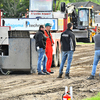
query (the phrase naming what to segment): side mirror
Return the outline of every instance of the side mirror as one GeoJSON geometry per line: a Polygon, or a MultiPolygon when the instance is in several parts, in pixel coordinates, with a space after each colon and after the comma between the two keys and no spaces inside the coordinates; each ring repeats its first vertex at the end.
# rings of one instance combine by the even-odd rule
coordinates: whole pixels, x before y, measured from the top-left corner
{"type": "Polygon", "coordinates": [[[61,7],[61,12],[65,12],[65,8],[66,10],[65,6],[66,6],[65,2],[61,2],[61,6],[60,9],[61,7]]]}

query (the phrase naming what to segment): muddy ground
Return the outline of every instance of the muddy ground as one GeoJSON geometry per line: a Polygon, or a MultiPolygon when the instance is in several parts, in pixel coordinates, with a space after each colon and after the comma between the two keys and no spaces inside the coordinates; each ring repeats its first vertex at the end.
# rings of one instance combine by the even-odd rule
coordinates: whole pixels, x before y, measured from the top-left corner
{"type": "MultiPolygon", "coordinates": [[[[100,61],[97,67],[97,70],[96,75],[94,80],[87,80],[87,78],[91,73],[93,61],[94,53],[94,44],[78,44],[75,52],[74,55],[71,67],[70,73],[71,79],[65,79],[65,74],[63,74],[63,78],[59,79],[57,78],[59,69],[59,67],[53,67],[52,69],[54,72],[54,74],[42,76],[37,75],[37,72],[36,74],[32,74],[20,73],[21,74],[13,73],[14,74],[3,76],[5,75],[0,75],[0,100],[62,100],[62,94],[63,94],[65,90],[65,86],[69,86],[68,87],[72,86],[73,88],[73,100],[81,100],[87,97],[91,97],[95,95],[99,92],[100,92],[100,82],[99,78],[100,66],[100,61]]],[[[64,67],[64,71],[65,73],[65,68],[67,67],[64,67]]]]}

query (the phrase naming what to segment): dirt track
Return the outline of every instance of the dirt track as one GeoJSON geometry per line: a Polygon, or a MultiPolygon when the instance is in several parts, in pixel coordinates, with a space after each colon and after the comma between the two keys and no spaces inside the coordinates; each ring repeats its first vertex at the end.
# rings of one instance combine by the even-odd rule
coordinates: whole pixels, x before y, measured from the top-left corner
{"type": "MultiPolygon", "coordinates": [[[[64,85],[69,87],[72,86],[73,88],[73,100],[81,100],[84,98],[93,96],[99,92],[100,92],[100,82],[99,78],[100,66],[100,61],[97,67],[97,71],[96,73],[95,80],[87,80],[87,78],[91,73],[93,60],[94,54],[94,44],[84,44],[82,45],[77,45],[76,51],[75,51],[70,72],[71,79],[65,79],[64,76],[66,74],[63,74],[63,78],[61,79],[59,79],[57,78],[59,69],[58,67],[53,67],[52,69],[55,73],[50,75],[40,76],[36,74],[15,74],[7,75],[9,76],[0,75],[0,100],[62,100],[62,94],[64,93],[65,89],[64,85]]],[[[64,70],[65,72],[65,68],[64,66],[64,70]]]]}

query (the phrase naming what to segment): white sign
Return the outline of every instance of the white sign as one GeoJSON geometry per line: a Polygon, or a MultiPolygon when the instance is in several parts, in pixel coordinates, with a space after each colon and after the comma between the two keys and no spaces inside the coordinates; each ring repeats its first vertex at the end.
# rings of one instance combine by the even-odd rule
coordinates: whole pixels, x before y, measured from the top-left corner
{"type": "Polygon", "coordinates": [[[53,0],[30,0],[29,7],[29,11],[52,11],[52,10],[53,6],[52,8],[53,4],[53,0]]]}
{"type": "Polygon", "coordinates": [[[29,18],[52,18],[52,12],[29,12],[29,18]]]}
{"type": "Polygon", "coordinates": [[[30,18],[32,19],[28,18],[23,18],[19,19],[13,18],[5,18],[1,19],[1,25],[3,26],[3,23],[2,22],[4,22],[4,26],[11,26],[11,30],[32,30],[36,31],[39,30],[39,26],[41,25],[45,25],[46,23],[50,23],[52,25],[51,30],[58,30],[58,20],[56,19],[38,19],[30,18]]]}

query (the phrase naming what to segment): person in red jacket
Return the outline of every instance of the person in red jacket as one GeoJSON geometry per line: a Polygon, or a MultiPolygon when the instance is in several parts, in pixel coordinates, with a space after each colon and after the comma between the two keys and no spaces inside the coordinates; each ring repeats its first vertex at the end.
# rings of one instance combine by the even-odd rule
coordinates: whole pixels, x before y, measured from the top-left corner
{"type": "Polygon", "coordinates": [[[50,23],[46,23],[45,26],[46,29],[45,32],[44,32],[46,37],[47,37],[46,44],[46,48],[45,52],[46,50],[47,61],[46,70],[51,73],[55,73],[50,70],[52,63],[52,58],[53,48],[52,47],[54,43],[52,36],[50,32],[51,27],[50,23]]]}

